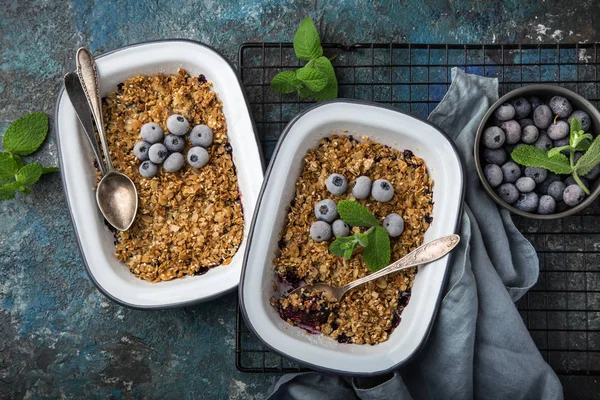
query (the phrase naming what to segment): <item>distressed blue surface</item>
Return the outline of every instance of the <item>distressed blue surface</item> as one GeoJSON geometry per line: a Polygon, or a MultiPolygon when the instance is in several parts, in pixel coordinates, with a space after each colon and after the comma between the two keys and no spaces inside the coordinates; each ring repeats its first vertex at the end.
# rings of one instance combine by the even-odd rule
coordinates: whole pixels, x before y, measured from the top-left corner
{"type": "MultiPolygon", "coordinates": [[[[35,187],[33,194],[0,204],[0,398],[101,398],[105,399],[156,398],[199,399],[210,398],[263,399],[273,376],[241,374],[234,367],[235,324],[235,294],[205,304],[178,310],[151,312],[134,311],[118,306],[100,295],[85,273],[70,223],[58,173],[44,177],[35,187]]],[[[23,113],[43,110],[51,116],[63,73],[74,68],[74,50],[85,45],[96,53],[147,40],[165,38],[187,38],[209,43],[235,62],[239,45],[247,41],[290,41],[296,26],[305,15],[316,20],[325,42],[397,41],[418,43],[513,42],[599,41],[597,4],[594,0],[530,2],[510,0],[498,1],[387,0],[371,6],[360,0],[320,2],[316,1],[124,1],[105,2],[51,0],[4,2],[0,28],[0,132],[23,113]]],[[[28,158],[48,165],[57,164],[55,137],[52,131],[41,151],[28,158]]]]}

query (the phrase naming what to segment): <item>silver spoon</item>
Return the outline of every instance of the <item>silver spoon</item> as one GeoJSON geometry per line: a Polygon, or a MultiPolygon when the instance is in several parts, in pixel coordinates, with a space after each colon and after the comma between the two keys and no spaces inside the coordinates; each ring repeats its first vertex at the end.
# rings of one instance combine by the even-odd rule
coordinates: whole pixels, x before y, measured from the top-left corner
{"type": "Polygon", "coordinates": [[[460,236],[453,234],[432,241],[422,245],[399,260],[376,272],[339,287],[331,286],[324,283],[317,283],[303,286],[295,289],[288,294],[299,293],[301,289],[310,290],[315,290],[323,292],[325,297],[339,301],[349,291],[365,283],[379,278],[401,270],[435,261],[450,252],[460,241],[460,236]]]}
{"type": "Polygon", "coordinates": [[[132,180],[125,175],[116,171],[112,164],[108,144],[105,133],[102,112],[97,68],[92,54],[85,48],[80,48],[76,54],[77,73],[96,124],[106,162],[106,173],[98,185],[96,192],[97,203],[106,220],[116,229],[122,231],[128,230],[135,218],[138,206],[138,197],[136,188],[132,180]]]}
{"type": "Polygon", "coordinates": [[[93,127],[92,119],[86,96],[82,86],[76,73],[70,72],[64,76],[64,87],[71,102],[82,127],[91,146],[99,168],[103,177],[107,172],[93,127]]]}

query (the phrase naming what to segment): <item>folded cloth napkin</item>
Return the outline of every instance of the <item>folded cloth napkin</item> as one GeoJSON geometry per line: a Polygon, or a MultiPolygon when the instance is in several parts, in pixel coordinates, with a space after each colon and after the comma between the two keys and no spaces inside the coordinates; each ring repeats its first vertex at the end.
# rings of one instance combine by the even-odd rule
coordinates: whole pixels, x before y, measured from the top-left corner
{"type": "Polygon", "coordinates": [[[455,399],[563,399],[562,388],[558,378],[539,353],[514,304],[538,279],[539,261],[533,247],[514,226],[508,211],[498,208],[481,186],[475,171],[473,146],[476,129],[486,111],[498,98],[498,80],[467,74],[454,67],[452,71],[452,83],[445,97],[429,117],[430,121],[445,131],[456,144],[465,168],[465,205],[460,228],[461,243],[454,251],[446,292],[428,340],[415,359],[392,374],[375,378],[350,378],[327,375],[314,372],[284,375],[273,385],[269,399],[455,399]]]}

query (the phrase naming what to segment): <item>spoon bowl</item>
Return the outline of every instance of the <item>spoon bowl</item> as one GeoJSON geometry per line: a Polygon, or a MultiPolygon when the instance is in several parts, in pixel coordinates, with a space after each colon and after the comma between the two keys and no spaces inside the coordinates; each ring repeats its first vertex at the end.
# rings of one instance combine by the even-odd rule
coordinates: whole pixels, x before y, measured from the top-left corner
{"type": "MultiPolygon", "coordinates": [[[[80,48],[76,53],[77,72],[81,85],[97,127],[104,154],[106,165],[106,173],[98,185],[96,192],[97,203],[106,220],[116,229],[122,231],[129,229],[135,218],[138,206],[138,194],[134,183],[130,178],[114,169],[110,156],[110,152],[105,132],[100,98],[99,79],[96,65],[92,54],[86,48],[80,48]]],[[[101,158],[97,162],[102,163],[101,158]]]]}
{"type": "Polygon", "coordinates": [[[132,180],[127,176],[119,172],[113,171],[104,176],[98,185],[96,192],[97,203],[106,220],[116,229],[122,231],[128,230],[134,221],[137,212],[138,204],[138,197],[136,188],[132,180]]]}

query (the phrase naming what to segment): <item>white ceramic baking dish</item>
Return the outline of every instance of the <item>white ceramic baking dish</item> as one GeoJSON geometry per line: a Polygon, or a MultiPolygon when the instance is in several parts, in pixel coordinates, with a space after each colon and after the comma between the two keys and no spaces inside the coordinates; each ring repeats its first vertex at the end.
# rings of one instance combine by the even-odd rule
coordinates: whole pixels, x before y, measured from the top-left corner
{"type": "Polygon", "coordinates": [[[94,282],[105,295],[119,303],[130,307],[144,309],[158,309],[183,306],[211,299],[235,288],[239,282],[248,231],[263,178],[263,164],[247,102],[238,76],[229,63],[213,49],[197,42],[181,40],[166,40],[133,45],[96,57],[103,97],[115,89],[118,83],[139,74],[174,73],[182,67],[192,75],[204,74],[209,81],[213,82],[213,89],[223,103],[223,111],[227,122],[229,139],[233,150],[233,159],[237,169],[245,222],[244,237],[239,249],[229,265],[212,268],[206,274],[153,284],[137,278],[114,256],[113,234],[106,226],[96,203],[94,188],[96,177],[92,153],[81,129],[73,108],[65,92],[61,91],[57,101],[55,119],[62,179],[74,228],[87,271],[94,282]]]}
{"type": "Polygon", "coordinates": [[[277,243],[287,212],[287,208],[295,193],[295,183],[300,174],[306,152],[334,130],[342,130],[357,137],[364,136],[402,151],[408,149],[425,161],[430,175],[434,179],[433,196],[433,221],[425,236],[425,242],[456,232],[462,207],[463,185],[463,172],[460,159],[452,142],[434,125],[397,110],[372,103],[347,100],[339,100],[320,104],[307,110],[292,120],[282,134],[266,174],[251,228],[240,287],[241,306],[248,325],[267,346],[281,354],[314,369],[349,375],[374,375],[395,368],[409,360],[424,342],[432,325],[443,291],[450,255],[419,269],[415,279],[410,302],[401,315],[401,323],[386,342],[376,345],[340,344],[325,335],[312,335],[283,321],[268,301],[274,292],[273,260],[278,250],[277,243]]]}

